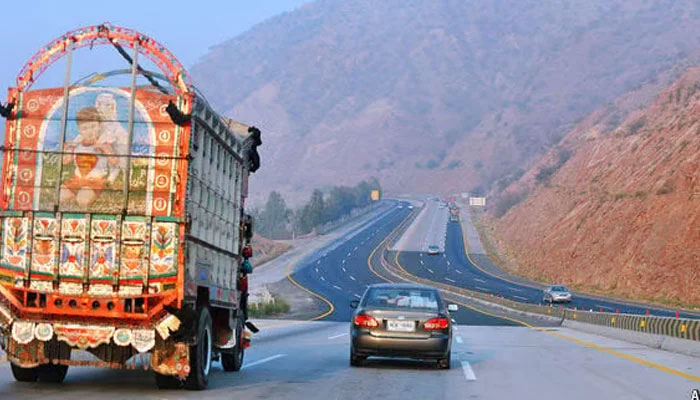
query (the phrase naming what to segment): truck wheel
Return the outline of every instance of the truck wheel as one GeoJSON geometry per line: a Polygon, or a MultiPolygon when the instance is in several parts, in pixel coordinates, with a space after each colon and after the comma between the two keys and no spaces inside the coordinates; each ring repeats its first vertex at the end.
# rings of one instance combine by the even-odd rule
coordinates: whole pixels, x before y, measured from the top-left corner
{"type": "Polygon", "coordinates": [[[55,383],[62,383],[64,380],[68,369],[68,365],[56,364],[44,364],[37,367],[38,378],[40,382],[55,383]]]}
{"type": "Polygon", "coordinates": [[[185,382],[185,388],[192,390],[202,390],[207,387],[212,361],[212,320],[207,307],[201,307],[197,319],[197,324],[196,343],[190,347],[190,372],[185,382]]]}
{"type": "Polygon", "coordinates": [[[234,334],[237,335],[236,345],[231,352],[221,352],[221,360],[224,371],[230,372],[233,371],[239,371],[243,365],[244,351],[242,344],[244,333],[243,321],[239,317],[237,320],[234,334]]]}
{"type": "Polygon", "coordinates": [[[155,373],[155,378],[157,387],[162,390],[175,389],[181,389],[183,382],[176,377],[175,376],[159,374],[160,373],[155,373]]]}
{"type": "Polygon", "coordinates": [[[38,378],[37,371],[38,367],[28,368],[21,367],[11,362],[11,370],[14,377],[16,381],[21,382],[36,382],[38,378]]]}

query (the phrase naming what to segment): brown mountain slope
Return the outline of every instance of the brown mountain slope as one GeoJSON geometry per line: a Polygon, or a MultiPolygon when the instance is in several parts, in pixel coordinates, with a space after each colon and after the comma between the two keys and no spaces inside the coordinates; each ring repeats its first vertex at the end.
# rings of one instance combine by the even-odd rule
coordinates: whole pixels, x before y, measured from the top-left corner
{"type": "MultiPolygon", "coordinates": [[[[552,282],[562,282],[580,288],[627,296],[632,298],[700,305],[700,166],[700,68],[690,69],[673,87],[662,92],[649,107],[632,113],[624,123],[613,131],[606,131],[607,120],[599,115],[593,117],[574,130],[563,142],[571,146],[574,154],[547,180],[542,180],[525,200],[511,209],[502,218],[493,220],[498,243],[516,262],[519,274],[552,282]]],[[[548,157],[509,190],[532,185],[532,177],[552,160],[548,157]]]]}
{"type": "Polygon", "coordinates": [[[525,165],[564,134],[575,121],[687,57],[700,43],[700,3],[694,0],[590,0],[582,2],[513,0],[475,1],[453,0],[320,0],[262,23],[244,34],[215,47],[192,70],[195,80],[212,102],[235,119],[258,124],[266,134],[261,152],[263,167],[253,181],[253,194],[275,189],[284,193],[303,192],[322,184],[350,184],[376,174],[390,192],[455,192],[486,183],[525,165]]]}

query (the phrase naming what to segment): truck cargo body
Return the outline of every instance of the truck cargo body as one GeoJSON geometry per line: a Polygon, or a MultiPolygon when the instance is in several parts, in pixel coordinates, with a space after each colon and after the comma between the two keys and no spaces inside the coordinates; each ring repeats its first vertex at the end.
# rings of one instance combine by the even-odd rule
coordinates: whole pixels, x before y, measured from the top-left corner
{"type": "Polygon", "coordinates": [[[121,367],[136,353],[153,353],[149,364],[157,373],[187,378],[198,339],[197,324],[205,308],[210,320],[210,346],[223,352],[242,344],[243,332],[237,283],[243,248],[251,228],[243,219],[249,169],[249,154],[253,146],[247,127],[219,117],[202,97],[187,87],[166,92],[132,85],[128,87],[69,86],[42,90],[10,89],[8,101],[16,106],[7,120],[2,169],[2,192],[0,196],[0,331],[3,347],[14,367],[29,369],[48,363],[81,364],[70,359],[70,349],[89,350],[106,366],[121,367]]]}

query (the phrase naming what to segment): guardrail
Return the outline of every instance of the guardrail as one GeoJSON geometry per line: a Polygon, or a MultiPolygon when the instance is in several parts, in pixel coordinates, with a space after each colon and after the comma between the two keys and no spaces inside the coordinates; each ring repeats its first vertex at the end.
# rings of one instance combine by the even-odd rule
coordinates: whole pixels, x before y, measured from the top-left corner
{"type": "Polygon", "coordinates": [[[579,310],[574,310],[564,307],[546,306],[519,302],[500,297],[442,283],[419,277],[409,273],[399,265],[395,265],[387,259],[388,249],[410,224],[405,224],[386,244],[380,258],[382,266],[390,273],[402,279],[435,287],[445,291],[476,299],[515,311],[566,320],[606,327],[696,341],[700,341],[700,320],[693,319],[640,315],[579,310]]]}

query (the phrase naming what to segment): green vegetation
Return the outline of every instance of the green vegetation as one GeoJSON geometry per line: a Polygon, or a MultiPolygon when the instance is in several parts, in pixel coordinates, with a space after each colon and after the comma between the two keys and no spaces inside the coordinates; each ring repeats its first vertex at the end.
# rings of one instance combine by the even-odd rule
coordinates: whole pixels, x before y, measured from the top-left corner
{"type": "Polygon", "coordinates": [[[250,303],[248,310],[249,317],[254,318],[258,318],[263,317],[283,314],[289,312],[290,308],[289,304],[283,300],[278,298],[273,298],[273,301],[265,303],[250,303]]]}
{"type": "Polygon", "coordinates": [[[314,190],[308,202],[296,210],[288,208],[285,201],[280,193],[275,191],[271,192],[264,208],[253,210],[252,214],[256,222],[255,230],[263,236],[273,239],[288,239],[295,235],[302,235],[312,232],[315,228],[335,221],[349,215],[356,209],[369,206],[372,201],[370,197],[372,190],[382,190],[377,178],[372,178],[368,181],[363,181],[353,187],[339,186],[334,186],[325,194],[319,189],[314,190]]]}
{"type": "Polygon", "coordinates": [[[639,130],[643,128],[646,124],[646,118],[642,117],[630,125],[627,132],[626,132],[625,136],[630,136],[634,135],[639,132],[639,130]]]}
{"type": "Polygon", "coordinates": [[[539,184],[543,183],[548,182],[552,175],[562,167],[570,158],[572,154],[570,150],[564,149],[559,149],[557,155],[557,161],[554,165],[542,167],[538,172],[535,177],[536,183],[539,184]]]}
{"type": "Polygon", "coordinates": [[[525,191],[520,191],[516,192],[509,192],[504,194],[498,198],[495,205],[494,212],[495,216],[500,218],[504,215],[514,206],[520,203],[526,198],[528,193],[525,191]]]}
{"type": "Polygon", "coordinates": [[[671,193],[675,191],[675,187],[674,183],[670,180],[667,180],[663,185],[663,186],[659,188],[656,192],[657,195],[663,195],[671,193]]]}

